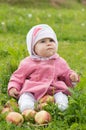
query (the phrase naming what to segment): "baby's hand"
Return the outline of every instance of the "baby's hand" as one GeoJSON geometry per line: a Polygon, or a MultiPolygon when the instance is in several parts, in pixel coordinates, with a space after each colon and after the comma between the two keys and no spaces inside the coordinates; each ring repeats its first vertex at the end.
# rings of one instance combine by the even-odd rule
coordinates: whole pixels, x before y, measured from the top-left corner
{"type": "Polygon", "coordinates": [[[17,99],[19,94],[19,93],[16,88],[11,88],[9,91],[9,95],[17,99]]]}
{"type": "Polygon", "coordinates": [[[79,78],[77,73],[73,72],[70,76],[71,81],[74,82],[78,82],[79,78]]]}

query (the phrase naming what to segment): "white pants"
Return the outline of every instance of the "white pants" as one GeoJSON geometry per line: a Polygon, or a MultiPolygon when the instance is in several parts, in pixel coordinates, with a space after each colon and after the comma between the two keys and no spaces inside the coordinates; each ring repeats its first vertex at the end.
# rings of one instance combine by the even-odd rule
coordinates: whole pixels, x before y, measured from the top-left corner
{"type": "Polygon", "coordinates": [[[25,93],[21,95],[18,101],[19,108],[21,112],[22,112],[27,109],[34,109],[34,105],[36,101],[34,97],[31,93],[25,93]]]}
{"type": "MultiPolygon", "coordinates": [[[[21,95],[18,102],[19,108],[22,113],[25,109],[34,109],[35,108],[34,104],[36,103],[36,99],[34,97],[31,93],[25,93],[21,95]]],[[[62,92],[58,92],[60,93],[56,93],[54,96],[55,100],[55,102],[58,106],[59,110],[64,111],[66,108],[67,110],[68,104],[68,97],[64,94],[62,92]]]]}
{"type": "Polygon", "coordinates": [[[64,94],[61,92],[57,93],[54,95],[54,96],[56,104],[58,104],[58,106],[59,110],[63,111],[67,109],[68,107],[68,97],[64,94]]]}

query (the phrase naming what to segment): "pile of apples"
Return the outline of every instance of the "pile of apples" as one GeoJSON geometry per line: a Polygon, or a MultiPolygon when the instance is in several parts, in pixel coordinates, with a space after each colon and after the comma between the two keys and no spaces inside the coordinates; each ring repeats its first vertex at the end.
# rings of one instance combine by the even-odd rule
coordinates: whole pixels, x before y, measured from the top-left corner
{"type": "Polygon", "coordinates": [[[9,102],[11,101],[9,101],[7,102],[4,108],[3,108],[1,113],[3,114],[6,113],[6,118],[5,116],[6,121],[12,123],[16,125],[22,125],[22,124],[24,121],[31,122],[35,123],[41,125],[39,124],[44,124],[49,123],[52,119],[52,118],[49,112],[48,112],[44,110],[43,109],[44,106],[48,105],[48,102],[54,102],[54,97],[49,95],[46,95],[40,99],[38,104],[36,110],[28,109],[24,111],[21,113],[14,111],[13,108],[14,106],[18,107],[18,104],[14,101],[9,102]]]}

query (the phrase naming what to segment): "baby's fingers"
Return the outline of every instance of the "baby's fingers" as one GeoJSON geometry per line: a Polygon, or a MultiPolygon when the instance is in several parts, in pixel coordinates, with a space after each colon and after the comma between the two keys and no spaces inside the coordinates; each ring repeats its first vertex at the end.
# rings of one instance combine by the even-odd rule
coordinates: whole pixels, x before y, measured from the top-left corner
{"type": "Polygon", "coordinates": [[[70,75],[70,79],[74,82],[77,82],[78,80],[78,75],[74,73],[70,75]]]}

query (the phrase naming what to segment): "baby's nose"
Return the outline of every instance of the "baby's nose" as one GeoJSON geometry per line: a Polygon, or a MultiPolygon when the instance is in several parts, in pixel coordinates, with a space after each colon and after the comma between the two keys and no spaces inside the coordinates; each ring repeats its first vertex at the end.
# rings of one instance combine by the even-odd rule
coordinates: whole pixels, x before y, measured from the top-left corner
{"type": "Polygon", "coordinates": [[[52,43],[51,42],[47,42],[47,44],[49,47],[52,43]]]}

